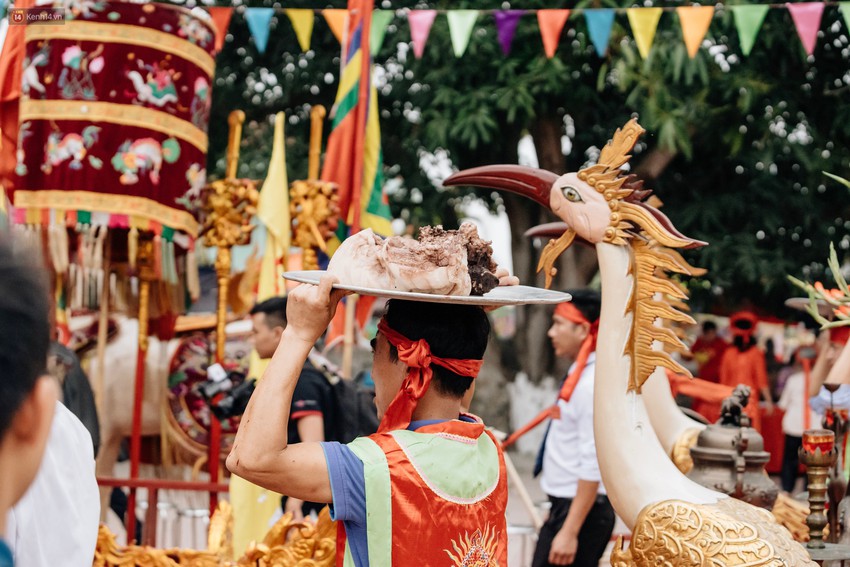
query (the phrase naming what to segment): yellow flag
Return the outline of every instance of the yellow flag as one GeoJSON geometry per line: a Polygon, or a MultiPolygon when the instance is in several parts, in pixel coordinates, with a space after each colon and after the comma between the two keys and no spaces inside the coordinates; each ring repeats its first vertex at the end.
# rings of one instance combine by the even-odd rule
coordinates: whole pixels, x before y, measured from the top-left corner
{"type": "Polygon", "coordinates": [[[687,7],[677,7],[676,11],[679,17],[683,35],[689,56],[693,59],[698,51],[702,41],[708,30],[714,14],[714,6],[689,6],[687,7]]]}
{"type": "Polygon", "coordinates": [[[300,47],[304,53],[309,50],[314,22],[314,11],[311,9],[285,9],[284,11],[290,20],[296,33],[300,47]]]}
{"type": "Polygon", "coordinates": [[[663,9],[655,7],[656,8],[633,8],[627,9],[627,14],[632,31],[640,54],[643,59],[647,58],[652,45],[660,17],[663,9]]]}
{"type": "MultiPolygon", "coordinates": [[[[284,135],[284,112],[276,115],[272,154],[266,178],[260,193],[257,216],[266,228],[266,243],[262,262],[257,300],[261,301],[285,293],[285,286],[281,276],[290,244],[291,233],[289,205],[289,192],[285,158],[284,135]]],[[[230,482],[230,500],[233,510],[233,546],[236,557],[241,556],[251,541],[261,541],[270,527],[269,522],[280,507],[280,495],[252,484],[245,480],[233,475],[230,482]]],[[[269,361],[260,359],[253,349],[250,356],[249,376],[257,379],[262,376],[269,361]]]]}

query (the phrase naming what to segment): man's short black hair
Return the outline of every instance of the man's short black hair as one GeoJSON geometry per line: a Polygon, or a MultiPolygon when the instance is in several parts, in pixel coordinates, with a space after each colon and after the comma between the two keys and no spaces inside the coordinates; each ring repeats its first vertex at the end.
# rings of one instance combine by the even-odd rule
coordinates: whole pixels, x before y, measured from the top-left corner
{"type": "Polygon", "coordinates": [[[582,313],[586,319],[592,323],[598,320],[600,316],[601,306],[601,296],[599,292],[585,288],[575,289],[566,290],[572,297],[571,303],[582,313]]]}
{"type": "Polygon", "coordinates": [[[46,373],[47,356],[50,339],[49,304],[45,270],[37,263],[40,255],[13,250],[10,235],[0,233],[0,367],[2,371],[0,378],[0,439],[4,435],[21,404],[33,390],[39,377],[46,373]]]}
{"type": "Polygon", "coordinates": [[[717,326],[715,322],[711,320],[707,320],[703,322],[702,327],[702,332],[704,333],[708,333],[712,331],[717,331],[717,326]]]}
{"type": "MultiPolygon", "coordinates": [[[[482,359],[487,346],[490,329],[490,322],[485,312],[479,306],[416,302],[393,299],[388,302],[385,317],[387,324],[394,330],[413,341],[423,339],[427,341],[433,355],[443,358],[466,359],[482,359]]],[[[472,384],[473,378],[458,375],[441,366],[433,364],[434,379],[433,384],[440,394],[461,398],[472,384]]],[[[397,351],[393,346],[390,353],[392,361],[398,360],[397,351]]]]}
{"type": "Polygon", "coordinates": [[[265,314],[265,323],[271,328],[280,326],[285,328],[287,323],[286,313],[287,301],[286,297],[272,297],[257,304],[251,309],[250,314],[253,315],[259,313],[265,314]]]}

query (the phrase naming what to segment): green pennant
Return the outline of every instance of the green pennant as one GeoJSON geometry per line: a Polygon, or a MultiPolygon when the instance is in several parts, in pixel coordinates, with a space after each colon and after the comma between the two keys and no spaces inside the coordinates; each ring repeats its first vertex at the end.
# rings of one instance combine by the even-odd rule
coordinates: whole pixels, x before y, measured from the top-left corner
{"type": "Polygon", "coordinates": [[[462,57],[467,48],[474,25],[480,12],[476,10],[451,10],[447,12],[447,17],[454,54],[458,58],[462,57]]]}
{"type": "Polygon", "coordinates": [[[838,5],[843,16],[847,29],[850,30],[850,2],[839,2],[838,5]]]}
{"type": "Polygon", "coordinates": [[[748,56],[751,50],[770,5],[765,4],[763,5],[736,5],[730,7],[733,13],[736,26],[739,35],[742,52],[744,56],[748,56]]]}
{"type": "Polygon", "coordinates": [[[372,14],[372,18],[370,34],[370,52],[373,57],[377,55],[382,45],[388,25],[394,16],[394,11],[390,10],[374,10],[372,14]]]}

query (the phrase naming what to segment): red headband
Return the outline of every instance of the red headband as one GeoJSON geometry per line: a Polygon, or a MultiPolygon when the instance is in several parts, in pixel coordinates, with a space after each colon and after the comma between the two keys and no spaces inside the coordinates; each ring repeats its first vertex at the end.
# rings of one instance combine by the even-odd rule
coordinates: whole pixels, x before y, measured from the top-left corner
{"type": "Polygon", "coordinates": [[[579,324],[584,323],[591,324],[580,310],[571,303],[569,302],[564,302],[557,305],[554,314],[564,318],[574,323],[579,324]]]}
{"type": "Polygon", "coordinates": [[[590,326],[587,337],[583,341],[575,361],[575,365],[573,370],[564,382],[559,393],[559,398],[568,402],[586,366],[590,354],[596,350],[597,339],[598,335],[598,320],[592,323],[587,319],[583,313],[570,302],[559,303],[555,310],[554,315],[562,317],[576,324],[586,324],[590,326]]]}
{"type": "Polygon", "coordinates": [[[476,377],[484,360],[442,358],[432,355],[429,344],[423,338],[413,342],[388,326],[386,320],[382,318],[378,325],[378,330],[398,352],[399,359],[408,366],[408,373],[399,391],[388,407],[377,432],[381,433],[406,428],[410,423],[418,401],[428,389],[433,375],[431,364],[437,364],[461,376],[476,377]]]}

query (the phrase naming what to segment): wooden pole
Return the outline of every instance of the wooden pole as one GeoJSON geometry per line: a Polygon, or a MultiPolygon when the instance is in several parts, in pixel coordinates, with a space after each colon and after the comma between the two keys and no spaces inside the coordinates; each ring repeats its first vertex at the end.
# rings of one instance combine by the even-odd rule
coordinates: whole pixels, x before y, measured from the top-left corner
{"type": "Polygon", "coordinates": [[[540,517],[534,504],[532,499],[525,486],[509,455],[505,451],[504,456],[508,478],[513,484],[519,496],[521,501],[526,509],[533,524],[535,530],[539,531],[543,524],[543,520],[540,517]]]}

